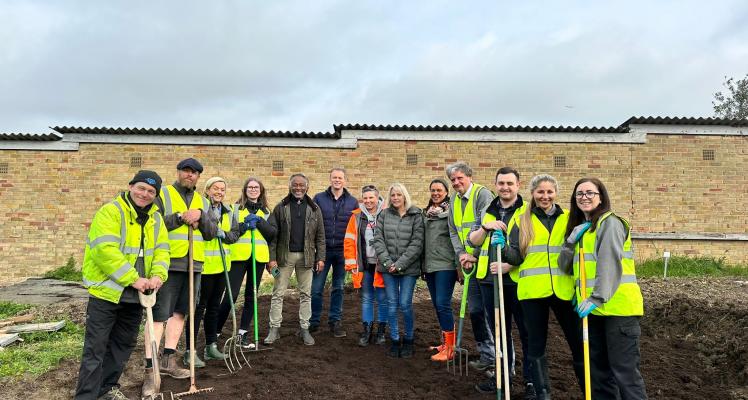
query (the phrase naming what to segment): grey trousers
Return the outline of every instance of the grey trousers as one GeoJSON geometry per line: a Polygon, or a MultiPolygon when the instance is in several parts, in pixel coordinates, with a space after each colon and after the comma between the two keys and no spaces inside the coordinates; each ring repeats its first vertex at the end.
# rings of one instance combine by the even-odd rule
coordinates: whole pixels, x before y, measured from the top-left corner
{"type": "Polygon", "coordinates": [[[283,319],[282,314],[284,296],[288,287],[291,275],[295,270],[300,294],[299,307],[299,321],[302,329],[308,329],[311,316],[311,289],[313,274],[312,268],[304,265],[304,252],[289,252],[285,265],[279,265],[279,269],[280,273],[274,283],[269,316],[271,328],[280,328],[283,319]]]}

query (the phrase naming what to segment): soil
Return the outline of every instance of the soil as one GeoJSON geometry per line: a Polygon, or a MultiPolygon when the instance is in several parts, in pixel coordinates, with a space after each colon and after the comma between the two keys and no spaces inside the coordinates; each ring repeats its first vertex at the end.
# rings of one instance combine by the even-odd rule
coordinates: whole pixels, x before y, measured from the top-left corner
{"type": "MultiPolygon", "coordinates": [[[[493,397],[479,394],[472,387],[486,377],[472,369],[468,376],[454,375],[446,370],[445,364],[430,362],[428,347],[438,341],[439,333],[432,305],[425,290],[418,290],[414,304],[416,319],[416,353],[413,359],[390,359],[385,354],[387,347],[373,345],[363,348],[356,344],[360,328],[358,294],[349,289],[345,293],[344,323],[349,335],[341,339],[333,338],[325,325],[315,336],[316,346],[304,346],[296,335],[298,328],[298,298],[288,294],[284,306],[284,324],[281,330],[282,338],[268,351],[247,353],[252,366],[232,375],[226,375],[227,370],[222,361],[209,361],[207,367],[197,371],[197,385],[201,388],[214,387],[214,392],[186,397],[192,399],[283,399],[287,398],[326,399],[336,398],[473,399],[493,397]]],[[[646,311],[642,320],[641,369],[651,399],[748,399],[748,283],[729,279],[674,279],[666,280],[642,280],[646,311]]],[[[79,365],[74,361],[65,361],[58,368],[35,379],[24,379],[17,383],[0,385],[0,399],[30,398],[52,399],[72,397],[79,365]]],[[[571,366],[571,357],[558,325],[552,320],[549,328],[548,349],[553,399],[582,399],[571,366]]],[[[124,392],[132,398],[138,398],[142,377],[142,346],[140,343],[120,381],[124,392]]],[[[84,320],[84,306],[67,304],[50,306],[45,312],[54,313],[72,312],[79,323],[84,320]]],[[[164,377],[161,389],[181,393],[189,388],[189,381],[164,377]]],[[[261,340],[267,332],[267,313],[270,297],[263,296],[259,299],[261,340]]],[[[522,398],[521,356],[518,356],[517,374],[512,389],[513,398],[522,398]]],[[[468,320],[465,325],[464,342],[473,359],[476,355],[468,320]]],[[[515,349],[521,350],[515,329],[515,349]]],[[[230,324],[221,336],[229,335],[230,324]]]]}

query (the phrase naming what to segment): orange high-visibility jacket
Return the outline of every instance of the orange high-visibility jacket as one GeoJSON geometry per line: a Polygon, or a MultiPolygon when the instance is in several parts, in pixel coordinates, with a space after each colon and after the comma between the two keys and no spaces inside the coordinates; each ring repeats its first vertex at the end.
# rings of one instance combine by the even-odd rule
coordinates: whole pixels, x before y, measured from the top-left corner
{"type": "MultiPolygon", "coordinates": [[[[353,211],[348,223],[344,240],[344,247],[345,269],[352,272],[354,276],[354,288],[360,288],[360,283],[365,269],[364,260],[364,256],[360,253],[359,244],[359,222],[362,212],[360,208],[353,211]]],[[[374,287],[383,288],[385,287],[381,273],[375,271],[374,280],[374,287]]]]}

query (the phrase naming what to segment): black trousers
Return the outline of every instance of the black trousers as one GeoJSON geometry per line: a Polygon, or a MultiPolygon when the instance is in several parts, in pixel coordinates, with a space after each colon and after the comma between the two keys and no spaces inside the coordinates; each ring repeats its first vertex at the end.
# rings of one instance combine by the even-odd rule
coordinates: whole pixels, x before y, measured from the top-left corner
{"type": "Polygon", "coordinates": [[[545,298],[520,300],[528,334],[528,358],[530,363],[534,363],[541,358],[545,358],[546,350],[548,327],[549,312],[551,308],[564,334],[567,343],[571,351],[574,370],[582,393],[584,393],[584,366],[581,321],[574,310],[571,302],[562,300],[554,295],[545,298]]]}
{"type": "MultiPolygon", "coordinates": [[[[200,292],[198,304],[196,305],[194,322],[196,338],[198,335],[200,323],[202,320],[205,333],[205,337],[206,345],[217,342],[219,307],[220,309],[222,295],[225,288],[225,278],[223,273],[206,275],[202,273],[200,284],[200,292]]],[[[189,329],[185,329],[185,337],[187,349],[189,349],[190,341],[189,329]]]]}
{"type": "Polygon", "coordinates": [[[592,398],[597,399],[607,399],[638,400],[647,398],[644,382],[639,369],[640,359],[639,339],[641,332],[639,321],[639,317],[605,317],[594,315],[589,315],[588,322],[592,388],[592,398]]]}
{"type": "MultiPolygon", "coordinates": [[[[267,263],[256,262],[256,286],[253,287],[252,282],[253,278],[251,274],[252,266],[252,258],[244,261],[235,261],[231,263],[231,269],[229,272],[230,284],[233,300],[235,303],[238,298],[242,283],[245,279],[246,274],[246,282],[244,296],[244,304],[241,316],[240,330],[249,331],[250,325],[254,317],[254,309],[253,300],[254,292],[259,286],[267,263]]],[[[220,307],[217,326],[220,333],[229,315],[231,310],[227,292],[220,307]]]]}
{"type": "Polygon", "coordinates": [[[135,303],[124,303],[116,304],[90,296],[87,308],[86,327],[83,351],[75,397],[78,400],[94,400],[107,392],[113,387],[118,385],[118,381],[136,344],[142,317],[142,307],[135,303]]]}

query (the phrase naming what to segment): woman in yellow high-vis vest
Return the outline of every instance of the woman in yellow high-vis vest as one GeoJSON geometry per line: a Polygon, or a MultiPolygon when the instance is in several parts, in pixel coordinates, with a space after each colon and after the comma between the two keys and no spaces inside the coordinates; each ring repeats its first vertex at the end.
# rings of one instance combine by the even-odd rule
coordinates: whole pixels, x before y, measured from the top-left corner
{"type": "Polygon", "coordinates": [[[573,274],[576,283],[575,296],[578,316],[588,318],[592,393],[594,399],[620,398],[624,400],[647,398],[644,382],[639,369],[640,359],[639,338],[641,333],[639,320],[643,313],[643,301],[640,289],[637,283],[629,222],[612,212],[608,191],[598,178],[583,178],[576,183],[571,198],[570,214],[565,243],[559,259],[559,267],[573,274]],[[584,249],[584,264],[586,276],[586,293],[581,293],[579,263],[580,246],[584,249]]]}
{"type": "MultiPolygon", "coordinates": [[[[241,237],[230,246],[231,252],[231,267],[230,274],[231,292],[235,303],[238,298],[241,286],[246,277],[244,300],[239,332],[242,336],[241,345],[245,348],[254,348],[255,344],[249,334],[250,324],[254,317],[253,293],[257,288],[253,286],[252,263],[254,257],[255,265],[256,283],[258,288],[269,258],[269,241],[274,240],[277,231],[266,221],[270,213],[268,206],[265,187],[259,179],[254,177],[249,177],[244,182],[240,196],[236,203],[232,205],[231,216],[232,223],[236,223],[243,227],[241,237]],[[250,226],[244,221],[250,219],[254,221],[250,226]],[[252,248],[252,237],[254,233],[255,248],[252,248]]],[[[229,315],[231,308],[228,297],[224,296],[218,319],[218,330],[222,329],[229,315]]]]}
{"type": "MultiPolygon", "coordinates": [[[[218,227],[216,237],[209,241],[204,243],[204,261],[202,275],[200,283],[200,295],[195,310],[195,338],[199,329],[200,322],[203,321],[206,345],[203,354],[205,360],[222,360],[226,357],[217,347],[217,335],[220,331],[217,323],[219,310],[225,286],[225,277],[223,273],[224,263],[220,252],[223,251],[227,269],[230,265],[230,253],[228,244],[233,243],[240,237],[243,232],[238,224],[232,223],[230,209],[222,203],[227,189],[226,181],[220,177],[212,177],[206,181],[203,194],[208,200],[210,207],[208,211],[217,222],[218,227]]],[[[200,367],[206,364],[195,354],[195,366],[200,367]]],[[[189,347],[189,330],[185,331],[187,349],[189,347]]],[[[189,366],[187,356],[185,364],[189,366]]]]}
{"type": "Polygon", "coordinates": [[[523,213],[516,213],[508,227],[509,233],[508,245],[503,250],[503,260],[509,264],[519,266],[519,279],[517,285],[517,295],[524,314],[526,327],[528,332],[528,356],[532,379],[538,399],[550,399],[550,386],[546,353],[549,311],[553,311],[572,353],[574,369],[582,391],[584,374],[580,319],[574,311],[571,301],[574,293],[574,285],[572,276],[558,269],[558,256],[564,241],[568,219],[568,212],[555,203],[558,191],[557,179],[549,175],[537,175],[530,181],[531,201],[523,213]]]}

